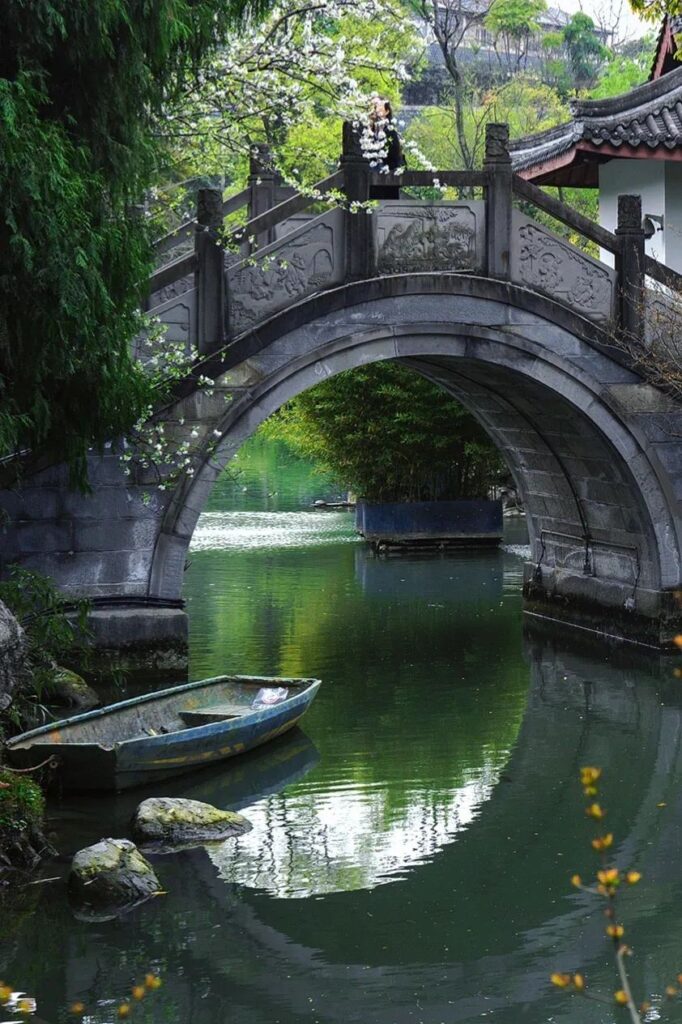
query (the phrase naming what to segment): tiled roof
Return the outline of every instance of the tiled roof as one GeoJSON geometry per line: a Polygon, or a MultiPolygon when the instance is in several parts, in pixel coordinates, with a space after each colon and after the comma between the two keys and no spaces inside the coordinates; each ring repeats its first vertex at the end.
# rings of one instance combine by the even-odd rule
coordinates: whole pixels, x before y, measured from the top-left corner
{"type": "Polygon", "coordinates": [[[572,120],[565,124],[510,143],[514,170],[522,171],[545,163],[567,153],[582,141],[597,147],[604,145],[654,151],[662,148],[671,151],[682,147],[682,66],[625,94],[608,99],[584,101],[576,100],[571,103],[572,120]]]}

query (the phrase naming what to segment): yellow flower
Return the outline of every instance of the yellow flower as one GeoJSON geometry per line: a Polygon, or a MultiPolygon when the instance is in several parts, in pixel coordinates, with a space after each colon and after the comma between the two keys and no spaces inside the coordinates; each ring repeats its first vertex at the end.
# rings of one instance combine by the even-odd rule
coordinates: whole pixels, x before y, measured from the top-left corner
{"type": "Polygon", "coordinates": [[[617,924],[609,924],[606,929],[606,933],[609,937],[614,938],[621,938],[624,933],[624,926],[617,924]]]}
{"type": "Polygon", "coordinates": [[[602,885],[609,887],[613,887],[618,884],[620,876],[617,868],[611,868],[609,869],[597,871],[597,878],[602,885]]]}
{"type": "Polygon", "coordinates": [[[4,1004],[9,1000],[13,990],[10,986],[4,984],[4,982],[0,982],[0,1004],[4,1004]]]}
{"type": "Polygon", "coordinates": [[[592,840],[591,843],[594,849],[598,851],[602,851],[611,847],[613,840],[613,834],[609,833],[601,837],[598,837],[592,840]]]}
{"type": "Polygon", "coordinates": [[[642,876],[640,872],[633,870],[629,870],[626,875],[626,879],[629,884],[633,885],[639,882],[642,876]]]}
{"type": "Polygon", "coordinates": [[[75,1015],[82,1015],[85,1009],[83,1002],[75,1002],[69,1007],[69,1012],[75,1015]]]}
{"type": "Polygon", "coordinates": [[[682,648],[682,634],[678,634],[673,638],[673,642],[677,647],[682,648]]]}
{"type": "Polygon", "coordinates": [[[576,887],[581,887],[582,883],[581,875],[575,874],[571,878],[571,884],[576,887]]]}
{"type": "Polygon", "coordinates": [[[568,987],[571,983],[571,977],[569,974],[561,973],[553,973],[550,977],[551,982],[556,986],[562,988],[568,987]]]}
{"type": "Polygon", "coordinates": [[[628,997],[625,991],[621,989],[614,993],[614,998],[615,1002],[619,1005],[624,1006],[628,1004],[628,997]]]}
{"type": "Polygon", "coordinates": [[[594,767],[587,766],[581,768],[580,771],[581,782],[583,786],[589,786],[598,781],[602,773],[602,769],[594,767]]]}
{"type": "Polygon", "coordinates": [[[601,820],[605,816],[605,812],[602,809],[599,803],[595,802],[590,805],[586,809],[585,813],[596,820],[601,820]]]}
{"type": "Polygon", "coordinates": [[[578,973],[573,976],[573,983],[577,991],[583,991],[585,987],[585,980],[583,975],[578,973]]]}
{"type": "Polygon", "coordinates": [[[678,993],[678,989],[674,986],[670,985],[665,988],[665,993],[669,998],[675,997],[678,993]]]}
{"type": "Polygon", "coordinates": [[[597,787],[593,786],[586,786],[583,790],[584,795],[589,797],[593,797],[597,795],[598,791],[597,787]]]}
{"type": "Polygon", "coordinates": [[[121,1003],[118,1008],[118,1014],[119,1018],[124,1018],[130,1015],[130,1004],[126,1003],[121,1003]]]}
{"type": "Polygon", "coordinates": [[[132,988],[132,995],[136,1000],[140,1000],[145,997],[146,992],[146,988],[142,985],[137,985],[132,988]]]}

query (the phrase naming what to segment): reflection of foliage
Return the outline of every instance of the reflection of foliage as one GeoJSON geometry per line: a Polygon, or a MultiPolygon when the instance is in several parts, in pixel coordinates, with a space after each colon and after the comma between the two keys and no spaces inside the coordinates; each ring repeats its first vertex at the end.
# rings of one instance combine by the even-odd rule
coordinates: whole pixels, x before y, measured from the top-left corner
{"type": "Polygon", "coordinates": [[[265,435],[284,440],[296,451],[315,460],[368,500],[399,501],[431,500],[485,496],[490,485],[503,468],[498,453],[471,415],[444,391],[398,363],[384,362],[342,373],[297,397],[268,422],[265,435]]]}

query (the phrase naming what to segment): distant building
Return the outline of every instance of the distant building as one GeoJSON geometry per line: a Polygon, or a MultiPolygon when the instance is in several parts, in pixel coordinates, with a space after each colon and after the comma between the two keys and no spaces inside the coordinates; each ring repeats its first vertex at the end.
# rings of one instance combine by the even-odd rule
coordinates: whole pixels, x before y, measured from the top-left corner
{"type": "MultiPolygon", "coordinates": [[[[645,227],[650,236],[647,240],[647,253],[682,273],[682,66],[676,57],[682,25],[682,18],[667,17],[660,32],[649,80],[627,93],[608,99],[571,102],[572,120],[564,124],[514,142],[511,146],[514,169],[524,178],[537,184],[599,188],[600,223],[613,231],[617,221],[617,198],[620,193],[641,194],[645,227]]],[[[602,253],[603,260],[613,259],[608,254],[602,253]]]]}
{"type": "MultiPolygon", "coordinates": [[[[550,7],[538,17],[538,31],[519,41],[515,52],[507,55],[500,40],[497,49],[495,35],[483,24],[492,4],[492,0],[453,0],[442,5],[440,17],[457,25],[455,36],[458,42],[457,58],[460,63],[471,67],[485,83],[508,77],[510,73],[537,68],[546,54],[543,42],[548,35],[561,33],[573,16],[557,7],[550,7]]],[[[426,47],[426,69],[419,79],[409,83],[404,92],[404,102],[409,106],[422,106],[439,103],[451,80],[447,71],[441,49],[431,29],[419,22],[418,26],[426,47]]],[[[603,45],[609,46],[612,34],[595,26],[595,32],[603,45]]]]}

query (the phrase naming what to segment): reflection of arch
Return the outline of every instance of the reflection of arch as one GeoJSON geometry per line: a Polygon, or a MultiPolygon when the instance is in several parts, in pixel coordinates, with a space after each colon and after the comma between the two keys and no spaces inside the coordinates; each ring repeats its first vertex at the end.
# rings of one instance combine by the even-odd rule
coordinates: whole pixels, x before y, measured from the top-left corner
{"type": "Polygon", "coordinates": [[[342,288],[304,302],[237,343],[228,354],[231,362],[209,368],[221,385],[232,387],[235,399],[216,427],[221,437],[217,451],[208,455],[194,478],[177,491],[163,521],[152,564],[150,594],[166,599],[180,596],[183,557],[199,515],[219,471],[259,424],[289,399],[336,372],[381,359],[400,359],[444,386],[475,414],[505,455],[528,510],[535,562],[541,561],[550,588],[620,609],[633,593],[640,612],[657,616],[662,590],[675,587],[682,573],[677,521],[671,503],[671,485],[643,433],[642,417],[630,418],[614,383],[636,389],[637,378],[595,346],[596,329],[572,314],[519,289],[452,277],[435,278],[414,275],[342,288]]]}
{"type": "MultiPolygon", "coordinates": [[[[631,967],[636,984],[646,962],[646,984],[659,992],[677,967],[678,903],[682,872],[678,854],[680,821],[674,807],[682,782],[682,710],[675,683],[655,680],[655,666],[609,661],[533,639],[528,646],[532,682],[525,719],[508,767],[475,821],[429,863],[420,865],[403,880],[373,889],[292,903],[221,882],[203,853],[182,854],[157,864],[167,896],[136,911],[124,924],[90,929],[85,942],[82,929],[56,910],[50,920],[52,941],[69,949],[74,988],[65,992],[64,1004],[88,994],[76,986],[87,985],[95,998],[128,990],[131,967],[129,944],[149,964],[167,964],[163,993],[168,993],[168,1020],[184,1024],[224,1024],[226,1005],[239,1008],[241,1020],[357,1020],[383,1024],[414,1019],[428,1021],[475,1021],[486,1011],[505,1024],[561,1018],[584,1019],[548,986],[548,973],[557,968],[587,968],[589,980],[609,992],[612,980],[601,915],[584,913],[592,902],[571,890],[568,879],[573,870],[587,870],[592,863],[586,833],[578,835],[583,802],[576,778],[580,763],[608,763],[604,800],[623,864],[634,863],[644,871],[645,912],[636,895],[631,917],[636,954],[631,967]],[[592,710],[586,719],[582,695],[585,680],[593,681],[592,710]],[[123,931],[128,935],[124,963],[113,970],[123,931]],[[106,962],[109,972],[105,991],[95,969],[106,962]]],[[[25,931],[16,963],[35,963],[34,936],[25,931]]],[[[51,956],[51,975],[59,972],[61,960],[51,956]]]]}

